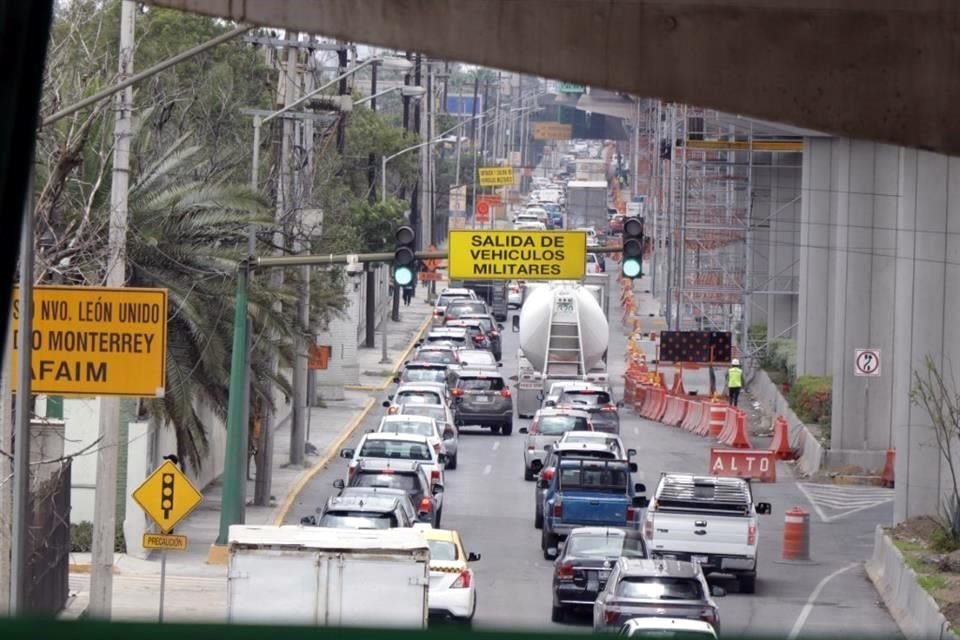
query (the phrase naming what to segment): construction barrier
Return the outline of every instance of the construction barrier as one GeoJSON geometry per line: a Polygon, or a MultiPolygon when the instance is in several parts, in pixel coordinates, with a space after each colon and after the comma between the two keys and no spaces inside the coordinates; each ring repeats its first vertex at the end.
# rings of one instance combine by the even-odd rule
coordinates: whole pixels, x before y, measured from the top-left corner
{"type": "Polygon", "coordinates": [[[792,561],[810,561],[810,538],[809,513],[799,506],[795,506],[785,512],[785,518],[783,544],[783,560],[792,561]]]}
{"type": "Polygon", "coordinates": [[[746,424],[746,414],[742,411],[733,407],[727,407],[727,414],[724,429],[717,441],[728,447],[740,449],[751,449],[752,446],[750,442],[746,424]]]}
{"type": "Polygon", "coordinates": [[[774,422],[774,436],[770,449],[779,460],[793,460],[797,458],[797,450],[790,447],[789,426],[785,418],[778,415],[774,422]]]}
{"type": "Polygon", "coordinates": [[[666,400],[666,409],[660,421],[672,426],[678,426],[684,417],[686,407],[684,398],[672,394],[668,394],[666,400]]]}
{"type": "Polygon", "coordinates": [[[710,473],[715,476],[734,477],[756,480],[763,482],[776,482],[776,458],[772,451],[764,450],[720,449],[712,448],[710,452],[710,473]]]}
{"type": "Polygon", "coordinates": [[[642,417],[652,420],[657,412],[657,408],[659,404],[659,397],[662,390],[652,383],[647,385],[642,385],[643,393],[643,401],[639,413],[642,417]]]}
{"type": "Polygon", "coordinates": [[[714,407],[714,401],[705,401],[701,403],[702,409],[700,419],[694,431],[698,435],[704,437],[710,435],[712,407],[714,407]]]}
{"type": "Polygon", "coordinates": [[[895,488],[895,449],[890,449],[886,451],[885,463],[881,479],[881,485],[888,488],[895,488]]]}
{"type": "Polygon", "coordinates": [[[698,400],[688,400],[688,405],[685,417],[680,426],[687,431],[692,432],[696,430],[702,418],[704,411],[704,403],[698,400]]]}
{"type": "Polygon", "coordinates": [[[723,430],[727,414],[727,405],[715,399],[710,402],[709,434],[710,437],[719,438],[723,430]]]}

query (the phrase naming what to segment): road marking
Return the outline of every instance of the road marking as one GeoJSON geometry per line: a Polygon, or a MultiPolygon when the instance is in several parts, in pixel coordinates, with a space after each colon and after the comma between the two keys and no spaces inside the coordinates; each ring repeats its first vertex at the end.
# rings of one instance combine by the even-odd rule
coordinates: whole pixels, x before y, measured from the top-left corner
{"type": "Polygon", "coordinates": [[[633,431],[634,435],[639,435],[639,427],[635,426],[634,428],[633,426],[633,431]]]}
{"type": "Polygon", "coordinates": [[[483,475],[489,475],[492,470],[492,466],[488,464],[484,467],[482,471],[483,475]]]}
{"type": "Polygon", "coordinates": [[[495,451],[499,448],[500,443],[499,441],[495,441],[492,446],[492,450],[495,451]]]}
{"type": "Polygon", "coordinates": [[[812,611],[821,592],[828,582],[839,575],[851,569],[860,565],[859,561],[850,564],[835,571],[824,578],[818,583],[808,599],[786,640],[794,640],[800,634],[807,619],[812,611]]]}
{"type": "Polygon", "coordinates": [[[885,488],[805,483],[796,483],[799,490],[805,495],[822,522],[828,523],[861,511],[867,510],[894,501],[895,490],[885,488]],[[839,513],[828,515],[825,508],[839,513]]]}

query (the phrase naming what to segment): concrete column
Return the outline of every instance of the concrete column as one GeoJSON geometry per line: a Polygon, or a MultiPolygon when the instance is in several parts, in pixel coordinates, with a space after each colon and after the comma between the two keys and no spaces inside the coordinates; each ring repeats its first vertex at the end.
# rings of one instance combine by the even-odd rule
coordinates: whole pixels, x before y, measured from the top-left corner
{"type": "Polygon", "coordinates": [[[148,526],[148,520],[144,512],[132,497],[133,492],[146,478],[153,469],[153,465],[150,459],[150,426],[148,422],[133,422],[128,424],[128,447],[126,475],[127,479],[126,506],[123,525],[124,536],[126,543],[127,554],[143,559],[147,558],[150,552],[142,547],[143,534],[147,532],[148,526]]]}
{"type": "MultiPolygon", "coordinates": [[[[751,215],[752,223],[752,256],[749,262],[751,269],[749,284],[751,292],[769,290],[768,276],[771,253],[770,242],[770,219],[774,209],[773,194],[773,153],[754,153],[752,175],[750,180],[752,195],[751,215]]],[[[760,293],[750,293],[750,325],[768,324],[769,295],[760,293]]]]}
{"type": "Polygon", "coordinates": [[[833,382],[832,398],[831,463],[845,462],[868,468],[882,467],[884,450],[893,446],[892,408],[893,382],[893,334],[894,282],[899,166],[899,147],[870,142],[833,139],[834,181],[832,185],[834,245],[834,306],[832,370],[833,382]],[[875,348],[881,351],[881,378],[854,376],[854,353],[858,348],[875,348]],[[848,458],[837,458],[842,452],[849,452],[848,458]]]}
{"type": "Polygon", "coordinates": [[[897,522],[916,515],[937,514],[945,493],[951,487],[948,468],[939,452],[929,418],[924,409],[911,403],[908,392],[913,384],[913,372],[923,368],[925,356],[931,356],[937,365],[956,377],[960,360],[960,263],[960,160],[942,155],[909,149],[900,149],[899,204],[897,212],[893,359],[888,366],[892,366],[894,439],[897,448],[895,518],[897,522]]]}
{"type": "Polygon", "coordinates": [[[798,337],[798,375],[826,375],[830,373],[832,346],[833,305],[832,276],[834,257],[831,248],[831,188],[834,171],[834,151],[832,138],[806,138],[804,142],[801,209],[799,318],[798,337]]]}
{"type": "MultiPolygon", "coordinates": [[[[769,256],[767,289],[775,291],[797,291],[799,267],[801,175],[803,156],[798,153],[785,154],[773,154],[774,171],[771,187],[771,217],[769,227],[769,256]]],[[[796,338],[798,317],[798,295],[767,295],[767,313],[768,339],[782,338],[796,338]]]]}

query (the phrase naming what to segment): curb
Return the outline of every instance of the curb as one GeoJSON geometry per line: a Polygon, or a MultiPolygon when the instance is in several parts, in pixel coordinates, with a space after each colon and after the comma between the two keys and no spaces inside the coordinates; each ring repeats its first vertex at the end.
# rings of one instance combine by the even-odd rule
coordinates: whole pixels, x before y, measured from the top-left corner
{"type": "MultiPolygon", "coordinates": [[[[376,403],[375,398],[369,398],[361,410],[344,430],[338,439],[327,450],[322,458],[302,475],[288,492],[282,504],[277,510],[273,520],[275,526],[282,525],[294,503],[306,485],[328,465],[344,442],[349,438],[366,418],[376,403]]],[[[364,388],[352,387],[344,387],[353,390],[361,390],[381,391],[387,389],[392,382],[392,378],[414,348],[416,343],[430,324],[432,317],[428,316],[414,335],[407,348],[399,357],[394,367],[394,373],[379,387],[364,388]]]]}

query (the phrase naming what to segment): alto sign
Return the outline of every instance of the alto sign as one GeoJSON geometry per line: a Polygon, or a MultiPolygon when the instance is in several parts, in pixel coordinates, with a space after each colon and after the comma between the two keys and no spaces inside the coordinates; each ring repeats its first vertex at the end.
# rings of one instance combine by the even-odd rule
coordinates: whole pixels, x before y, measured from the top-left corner
{"type": "Polygon", "coordinates": [[[457,230],[449,232],[449,278],[453,280],[476,280],[480,279],[499,280],[519,279],[530,280],[576,280],[584,277],[586,261],[586,233],[581,231],[512,231],[490,230],[476,231],[457,230]]]}
{"type": "MultiPolygon", "coordinates": [[[[167,292],[163,289],[110,288],[67,286],[37,286],[34,290],[31,367],[33,393],[65,395],[108,395],[142,397],[160,397],[164,396],[167,331],[167,292]]],[[[15,357],[10,358],[12,387],[15,392],[19,363],[17,322],[20,312],[19,288],[14,289],[12,333],[15,357]]]]}
{"type": "Polygon", "coordinates": [[[757,480],[763,482],[776,482],[776,452],[765,450],[726,449],[710,449],[710,474],[716,476],[734,477],[757,480]]]}

